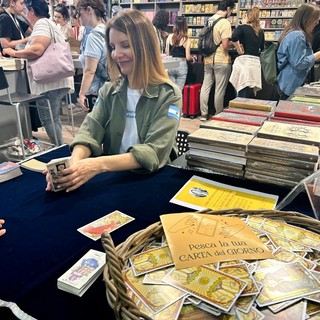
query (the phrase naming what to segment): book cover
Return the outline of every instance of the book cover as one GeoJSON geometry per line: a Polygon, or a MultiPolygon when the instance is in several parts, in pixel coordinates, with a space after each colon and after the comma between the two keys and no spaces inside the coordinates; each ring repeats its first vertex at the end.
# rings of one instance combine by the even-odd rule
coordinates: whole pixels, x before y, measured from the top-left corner
{"type": "Polygon", "coordinates": [[[212,129],[229,131],[234,132],[236,132],[248,134],[254,134],[257,132],[258,128],[257,126],[248,125],[240,123],[232,123],[223,121],[215,120],[211,120],[206,122],[200,123],[200,128],[212,129]]]}
{"type": "Polygon", "coordinates": [[[293,101],[309,103],[311,103],[315,105],[320,105],[320,102],[319,97],[302,96],[298,95],[294,95],[291,99],[293,101]]]}
{"type": "Polygon", "coordinates": [[[269,156],[279,156],[315,162],[318,160],[319,154],[319,148],[316,146],[309,145],[291,142],[278,140],[268,139],[264,138],[254,137],[248,145],[248,152],[253,152],[265,154],[269,156]]]}
{"type": "Polygon", "coordinates": [[[277,101],[248,98],[237,97],[229,101],[229,107],[250,109],[266,111],[270,112],[276,107],[277,101]]]}
{"type": "Polygon", "coordinates": [[[266,116],[258,116],[245,114],[235,113],[226,112],[222,112],[212,117],[211,120],[216,120],[230,122],[246,124],[249,125],[260,126],[269,118],[266,116]]]}
{"type": "Polygon", "coordinates": [[[299,119],[312,121],[316,121],[320,122],[320,105],[315,105],[303,103],[301,103],[293,101],[284,101],[280,100],[275,110],[275,111],[274,115],[280,117],[295,118],[299,119]]]}
{"type": "Polygon", "coordinates": [[[18,164],[10,161],[7,161],[0,164],[0,182],[4,182],[12,179],[21,175],[22,175],[22,173],[18,164]]]}
{"type": "Polygon", "coordinates": [[[271,112],[266,111],[249,109],[241,108],[236,108],[228,107],[223,110],[223,112],[232,113],[246,114],[248,115],[264,117],[269,117],[273,114],[272,110],[271,112]]]}
{"type": "Polygon", "coordinates": [[[197,210],[209,209],[216,210],[235,208],[240,208],[250,210],[268,209],[273,210],[275,207],[278,199],[277,195],[268,194],[248,189],[236,187],[229,185],[216,182],[211,180],[196,176],[192,176],[178,192],[173,197],[169,202],[197,210]]]}
{"type": "Polygon", "coordinates": [[[290,118],[279,116],[271,116],[268,121],[277,122],[282,122],[292,124],[299,124],[303,125],[320,127],[320,122],[311,121],[307,120],[303,120],[295,118],[290,118]]]}
{"type": "Polygon", "coordinates": [[[302,87],[298,87],[294,92],[293,95],[296,96],[305,96],[319,98],[320,94],[320,87],[314,86],[308,86],[306,85],[302,87]]]}
{"type": "Polygon", "coordinates": [[[251,135],[241,133],[237,132],[233,132],[220,130],[200,128],[188,135],[188,142],[206,143],[209,145],[213,145],[223,147],[236,148],[234,149],[246,150],[248,143],[252,140],[253,136],[251,135]]]}
{"type": "Polygon", "coordinates": [[[318,162],[313,162],[301,160],[296,160],[298,159],[291,158],[272,156],[267,155],[263,153],[261,153],[247,152],[246,155],[247,161],[251,159],[254,160],[260,161],[264,161],[270,163],[278,164],[282,165],[291,166],[294,168],[309,170],[316,171],[318,167],[318,162]]]}
{"type": "Polygon", "coordinates": [[[285,123],[275,122],[266,121],[258,131],[258,137],[275,139],[301,143],[304,144],[315,145],[319,147],[320,141],[320,127],[307,126],[303,125],[298,125],[285,123]]]}

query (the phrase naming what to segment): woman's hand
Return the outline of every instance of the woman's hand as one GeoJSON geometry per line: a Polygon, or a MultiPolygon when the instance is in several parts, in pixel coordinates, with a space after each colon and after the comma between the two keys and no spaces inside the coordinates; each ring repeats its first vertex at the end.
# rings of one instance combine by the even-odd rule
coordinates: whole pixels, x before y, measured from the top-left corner
{"type": "Polygon", "coordinates": [[[87,104],[87,99],[85,95],[81,94],[79,94],[79,98],[77,100],[78,104],[82,109],[84,111],[88,112],[89,110],[89,106],[87,104]]]}
{"type": "MultiPolygon", "coordinates": [[[[73,161],[72,165],[67,168],[62,170],[61,173],[65,176],[54,181],[62,188],[66,188],[66,192],[72,191],[78,188],[88,181],[96,175],[102,172],[98,166],[95,158],[89,158],[85,159],[79,160],[77,162],[73,161]]],[[[52,187],[51,182],[52,184],[51,178],[47,171],[42,172],[46,174],[46,178],[47,184],[46,191],[51,191],[52,187]]]]}
{"type": "Polygon", "coordinates": [[[12,57],[16,57],[16,53],[17,51],[15,49],[11,48],[4,48],[3,50],[3,54],[8,55],[12,57]]]}
{"type": "Polygon", "coordinates": [[[5,222],[3,219],[0,219],[0,236],[4,235],[6,233],[6,229],[2,229],[2,227],[5,222]]]}

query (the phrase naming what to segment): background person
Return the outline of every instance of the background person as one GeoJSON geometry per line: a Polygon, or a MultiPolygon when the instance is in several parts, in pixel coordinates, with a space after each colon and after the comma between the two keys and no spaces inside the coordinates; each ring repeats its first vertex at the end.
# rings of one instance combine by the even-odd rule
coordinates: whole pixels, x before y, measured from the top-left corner
{"type": "Polygon", "coordinates": [[[169,20],[169,12],[165,10],[161,10],[157,11],[152,21],[153,24],[155,28],[158,40],[160,47],[160,52],[164,54],[166,47],[166,40],[168,36],[169,33],[167,31],[169,20]]]}
{"type": "MultiPolygon", "coordinates": [[[[30,22],[34,25],[33,30],[28,43],[25,49],[17,51],[11,48],[3,49],[4,53],[17,58],[23,58],[28,60],[32,60],[40,57],[52,42],[52,29],[54,32],[55,41],[61,43],[65,42],[64,38],[58,27],[53,21],[49,20],[49,12],[48,5],[45,0],[26,0],[27,16],[30,22]]],[[[46,83],[38,83],[33,80],[31,70],[27,61],[27,72],[31,94],[41,94],[49,100],[51,105],[53,117],[59,145],[63,144],[62,131],[62,125],[60,117],[61,100],[66,96],[70,89],[74,89],[73,77],[70,77],[46,83]]],[[[51,143],[55,144],[54,132],[46,102],[44,100],[40,100],[36,104],[45,108],[38,109],[39,117],[50,139],[51,143]]]]}
{"type": "Polygon", "coordinates": [[[24,12],[25,7],[24,0],[6,0],[2,2],[3,7],[3,11],[0,15],[0,52],[5,48],[21,49],[25,47],[25,46],[28,41],[28,37],[25,35],[32,32],[31,24],[24,12]],[[21,16],[25,21],[17,18],[17,16],[21,16]]]}
{"type": "Polygon", "coordinates": [[[92,27],[92,29],[86,38],[84,51],[80,51],[80,59],[83,69],[83,73],[80,90],[79,92],[78,103],[83,110],[87,111],[91,111],[93,107],[93,99],[97,98],[98,91],[103,85],[107,79],[106,66],[106,60],[107,50],[104,37],[106,29],[104,18],[106,14],[106,8],[104,2],[101,0],[78,0],[76,8],[79,13],[82,26],[83,25],[92,27]],[[88,107],[85,102],[88,97],[89,105],[88,107]]]}
{"type": "Polygon", "coordinates": [[[277,64],[280,71],[278,77],[278,91],[280,100],[286,100],[291,95],[292,95],[296,88],[303,85],[311,68],[320,58],[320,50],[314,53],[312,49],[312,33],[319,20],[320,14],[320,8],[311,4],[303,4],[298,8],[289,24],[283,31],[278,42],[280,43],[277,53],[278,62],[277,64]]]}
{"type": "MultiPolygon", "coordinates": [[[[67,192],[74,190],[96,175],[104,172],[128,170],[137,170],[144,173],[149,173],[157,171],[177,156],[177,146],[175,140],[180,118],[182,100],[180,91],[171,81],[163,65],[153,26],[149,19],[139,10],[125,10],[111,19],[107,25],[106,38],[108,48],[107,55],[108,65],[111,82],[107,82],[99,91],[99,97],[93,110],[86,117],[80,129],[71,146],[72,151],[71,166],[62,171],[65,177],[57,180],[61,187],[67,187],[67,192]]],[[[47,174],[47,190],[51,190],[51,185],[47,174]]]]}
{"type": "Polygon", "coordinates": [[[230,81],[235,88],[238,96],[241,97],[254,98],[257,91],[262,89],[261,70],[261,66],[259,57],[261,52],[264,48],[264,33],[260,26],[260,22],[259,15],[260,11],[258,7],[254,7],[246,12],[242,20],[243,24],[238,26],[233,32],[231,40],[236,49],[239,56],[236,59],[233,65],[232,73],[230,77],[230,81]]]}
{"type": "Polygon", "coordinates": [[[54,12],[54,20],[60,28],[61,31],[66,41],[69,38],[74,38],[74,34],[70,21],[70,17],[68,9],[64,4],[59,4],[55,7],[54,12]]]}
{"type": "Polygon", "coordinates": [[[192,61],[192,57],[190,54],[190,39],[187,34],[188,30],[188,27],[186,18],[182,16],[177,16],[173,29],[173,33],[168,35],[166,49],[166,54],[175,57],[180,58],[179,67],[170,69],[168,70],[168,74],[171,80],[178,85],[181,91],[183,90],[188,72],[188,68],[187,61],[192,61]]]}
{"type": "Polygon", "coordinates": [[[210,20],[215,20],[221,17],[225,18],[218,21],[215,25],[213,35],[213,40],[216,44],[221,43],[214,54],[204,59],[204,78],[200,94],[200,101],[201,121],[205,121],[210,118],[208,107],[209,96],[212,86],[215,85],[214,101],[215,113],[217,114],[223,111],[225,93],[231,73],[231,58],[228,51],[232,34],[231,24],[227,19],[231,14],[235,5],[233,0],[222,0],[218,5],[218,12],[212,16],[210,20]]]}

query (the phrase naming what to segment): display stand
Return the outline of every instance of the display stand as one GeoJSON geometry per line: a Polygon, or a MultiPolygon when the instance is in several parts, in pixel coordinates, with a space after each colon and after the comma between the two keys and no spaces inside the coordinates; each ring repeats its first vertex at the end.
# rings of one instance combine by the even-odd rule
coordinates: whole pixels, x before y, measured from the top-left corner
{"type": "Polygon", "coordinates": [[[276,207],[277,210],[281,210],[294,200],[300,192],[305,191],[307,192],[314,215],[316,219],[320,220],[320,169],[308,177],[300,181],[276,207]]]}

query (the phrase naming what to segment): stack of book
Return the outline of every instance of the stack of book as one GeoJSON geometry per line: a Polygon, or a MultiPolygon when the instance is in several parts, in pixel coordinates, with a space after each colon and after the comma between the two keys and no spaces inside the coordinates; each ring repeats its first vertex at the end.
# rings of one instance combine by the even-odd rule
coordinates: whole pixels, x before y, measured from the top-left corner
{"type": "Polygon", "coordinates": [[[247,146],[254,136],[244,133],[234,132],[223,130],[200,128],[188,136],[189,150],[186,154],[187,165],[206,169],[223,174],[226,174],[236,176],[243,176],[246,160],[245,155],[247,146]]]}
{"type": "Polygon", "coordinates": [[[22,175],[19,164],[9,161],[5,161],[7,162],[2,162],[0,165],[0,183],[3,182],[10,180],[19,176],[22,175]]]}
{"type": "Polygon", "coordinates": [[[247,98],[237,97],[229,101],[229,107],[231,108],[235,108],[248,109],[264,111],[268,112],[272,112],[275,108],[277,104],[277,101],[269,100],[265,100],[249,98],[247,98]]]}
{"type": "Polygon", "coordinates": [[[304,85],[303,87],[299,87],[294,91],[293,96],[291,99],[292,101],[306,103],[320,106],[320,102],[319,98],[320,94],[320,88],[319,83],[316,85],[304,85]]]}
{"type": "Polygon", "coordinates": [[[320,103],[319,105],[308,103],[287,100],[285,101],[280,100],[275,110],[274,114],[275,115],[271,117],[271,121],[284,122],[294,124],[298,124],[316,126],[320,127],[320,103]]]}
{"type": "Polygon", "coordinates": [[[292,187],[311,174],[316,171],[319,165],[319,156],[320,128],[309,126],[290,125],[286,123],[266,122],[258,132],[258,136],[253,138],[248,145],[246,156],[247,162],[244,174],[245,178],[269,183],[283,186],[292,187]]]}

